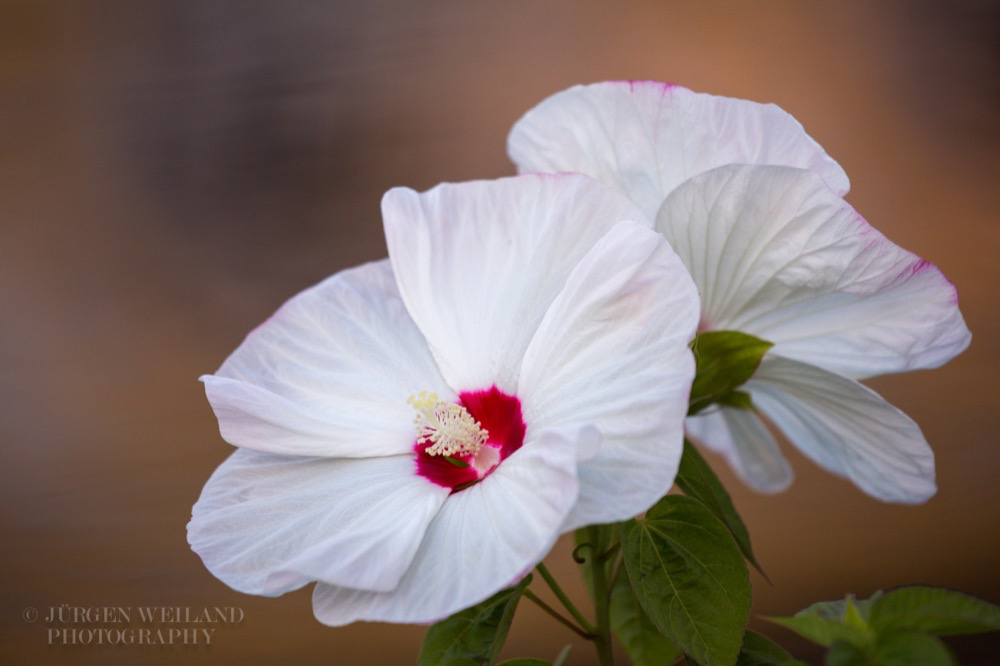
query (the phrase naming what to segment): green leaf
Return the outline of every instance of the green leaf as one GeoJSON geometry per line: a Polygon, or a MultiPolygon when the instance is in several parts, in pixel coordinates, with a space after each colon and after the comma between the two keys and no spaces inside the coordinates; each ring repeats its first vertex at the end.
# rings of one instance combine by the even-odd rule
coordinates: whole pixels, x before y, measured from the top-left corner
{"type": "Polygon", "coordinates": [[[866,637],[855,629],[847,626],[840,622],[815,616],[797,614],[796,616],[768,618],[769,620],[792,630],[808,640],[828,648],[836,641],[845,641],[854,645],[863,645],[866,641],[866,637]]]}
{"type": "Polygon", "coordinates": [[[740,551],[726,527],[698,501],[688,497],[671,495],[664,498],[648,511],[644,520],[630,520],[622,528],[624,559],[633,590],[649,618],[664,636],[703,666],[712,666],[735,663],[749,614],[751,594],[747,569],[740,551]]]}
{"type": "Polygon", "coordinates": [[[853,607],[865,625],[869,622],[872,604],[882,596],[882,591],[877,591],[868,599],[859,601],[850,596],[844,599],[814,603],[799,613],[809,612],[824,618],[845,622],[848,615],[849,607],[853,607]]]}
{"type": "Polygon", "coordinates": [[[830,647],[825,659],[826,666],[871,666],[872,664],[869,657],[863,649],[843,640],[837,640],[830,647]]]}
{"type": "Polygon", "coordinates": [[[477,605],[455,614],[431,626],[425,636],[418,659],[419,666],[486,666],[494,664],[508,633],[515,609],[524,590],[531,581],[530,574],[516,585],[501,591],[477,605]]]}
{"type": "Polygon", "coordinates": [[[954,666],[957,662],[954,656],[944,643],[937,637],[925,633],[911,632],[894,632],[880,637],[875,647],[872,660],[868,663],[873,663],[879,666],[954,666]]]}
{"type": "Polygon", "coordinates": [[[714,402],[736,406],[746,405],[749,401],[749,395],[733,396],[734,391],[753,375],[765,353],[774,345],[751,335],[734,331],[711,331],[697,335],[691,346],[696,359],[696,373],[691,392],[689,414],[697,413],[714,402]]]}
{"type": "Polygon", "coordinates": [[[572,649],[572,644],[567,644],[560,652],[557,656],[555,661],[553,662],[553,666],[564,666],[568,660],[570,654],[572,649]]]}
{"type": "Polygon", "coordinates": [[[845,641],[860,648],[872,642],[873,633],[864,619],[869,611],[870,601],[857,604],[852,600],[841,600],[815,603],[791,617],[771,617],[766,619],[788,628],[809,640],[825,647],[831,647],[835,641],[845,641]]]}
{"type": "Polygon", "coordinates": [[[836,641],[827,653],[825,662],[827,666],[957,666],[957,661],[945,644],[935,636],[916,632],[894,632],[879,637],[878,642],[862,649],[845,641],[836,641]]]}
{"type": "Polygon", "coordinates": [[[896,630],[918,631],[938,635],[972,634],[1000,630],[1000,607],[969,595],[947,589],[921,586],[911,586],[888,591],[871,605],[871,626],[880,633],[896,630]]]}
{"type": "Polygon", "coordinates": [[[796,660],[785,650],[766,637],[748,629],[744,635],[743,644],[735,666],[805,666],[804,662],[796,660]]]}
{"type": "Polygon", "coordinates": [[[752,551],[748,530],[736,510],[728,493],[709,465],[691,443],[685,439],[683,452],[678,473],[675,480],[678,486],[686,495],[702,502],[729,530],[747,561],[764,574],[752,551]]]}
{"type": "Polygon", "coordinates": [[[634,666],[659,666],[670,663],[680,654],[680,650],[662,636],[642,608],[634,593],[626,575],[619,575],[611,592],[610,609],[610,618],[612,630],[622,643],[631,661],[634,666]]]}

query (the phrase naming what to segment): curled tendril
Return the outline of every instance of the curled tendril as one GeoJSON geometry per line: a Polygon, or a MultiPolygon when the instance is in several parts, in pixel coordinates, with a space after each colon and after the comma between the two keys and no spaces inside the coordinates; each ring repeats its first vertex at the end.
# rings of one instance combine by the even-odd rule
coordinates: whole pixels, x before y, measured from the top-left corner
{"type": "Polygon", "coordinates": [[[582,550],[589,549],[592,554],[595,548],[593,543],[586,542],[578,545],[572,552],[572,557],[577,564],[583,564],[587,562],[587,558],[580,554],[582,550]]]}

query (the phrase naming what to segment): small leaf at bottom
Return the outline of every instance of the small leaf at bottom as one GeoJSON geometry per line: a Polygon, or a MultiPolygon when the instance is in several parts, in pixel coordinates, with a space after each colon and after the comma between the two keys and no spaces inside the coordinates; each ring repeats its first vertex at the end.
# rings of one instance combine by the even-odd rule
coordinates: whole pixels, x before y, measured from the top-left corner
{"type": "Polygon", "coordinates": [[[633,590],[650,619],[664,636],[703,666],[734,665],[738,655],[749,613],[751,596],[748,573],[741,552],[726,527],[701,503],[688,497],[668,495],[648,511],[644,520],[633,520],[624,524],[622,534],[624,558],[633,590]]]}
{"type": "Polygon", "coordinates": [[[611,592],[610,609],[611,629],[623,645],[633,666],[660,666],[671,663],[680,653],[679,649],[663,637],[648,617],[635,596],[627,576],[623,573],[618,578],[611,592]]]}
{"type": "Polygon", "coordinates": [[[747,630],[744,636],[743,643],[736,666],[804,666],[804,662],[796,660],[786,651],[768,638],[751,630],[747,630]]]}
{"type": "Polygon", "coordinates": [[[714,472],[697,450],[695,446],[685,439],[684,447],[676,482],[685,495],[699,500],[718,518],[727,526],[747,561],[763,574],[762,570],[753,554],[748,531],[736,510],[728,493],[714,472]]]}
{"type": "Polygon", "coordinates": [[[425,636],[418,659],[419,666],[488,666],[494,664],[508,633],[515,609],[521,596],[531,579],[530,574],[518,584],[499,592],[492,597],[431,626],[425,636]]]}

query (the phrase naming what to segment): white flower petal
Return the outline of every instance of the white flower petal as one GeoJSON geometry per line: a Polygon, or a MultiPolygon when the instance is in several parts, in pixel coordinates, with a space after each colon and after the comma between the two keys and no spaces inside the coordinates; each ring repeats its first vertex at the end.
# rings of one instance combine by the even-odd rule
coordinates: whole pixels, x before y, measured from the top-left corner
{"type": "Polygon", "coordinates": [[[584,173],[624,191],[652,217],[666,195],[682,182],[695,175],[725,164],[771,164],[806,168],[817,172],[837,193],[846,193],[850,186],[846,174],[803,129],[794,118],[775,105],[696,93],[684,88],[656,82],[607,82],[569,88],[541,102],[515,124],[508,138],[508,153],[520,172],[548,172],[571,171],[584,173]]]}
{"type": "Polygon", "coordinates": [[[724,407],[718,407],[687,418],[686,425],[689,436],[697,440],[707,448],[723,455],[742,480],[755,490],[765,493],[776,493],[787,489],[794,477],[791,467],[781,452],[775,439],[754,411],[724,407]]]}
{"type": "Polygon", "coordinates": [[[285,456],[239,449],[220,466],[203,489],[188,527],[188,541],[214,575],[241,592],[268,595],[282,594],[317,579],[336,584],[386,591],[394,589],[412,560],[430,522],[450,492],[418,476],[412,455],[356,460],[285,456]]]}
{"type": "Polygon", "coordinates": [[[385,259],[339,273],[291,298],[267,321],[251,333],[215,374],[203,377],[209,399],[218,418],[223,439],[237,446],[290,455],[353,457],[411,453],[415,438],[412,408],[405,402],[408,396],[422,390],[436,392],[448,401],[456,396],[442,378],[420,332],[409,317],[397,291],[389,262],[385,259]]]}
{"type": "Polygon", "coordinates": [[[570,271],[595,242],[620,220],[643,220],[642,213],[623,196],[583,176],[566,174],[554,176],[524,176],[499,180],[442,185],[422,194],[401,187],[388,192],[383,199],[383,215],[389,252],[404,301],[427,340],[444,376],[456,390],[480,390],[495,384],[502,392],[513,393],[522,356],[543,315],[565,282],[570,271]]]}
{"type": "Polygon", "coordinates": [[[905,503],[918,503],[926,500],[936,492],[933,453],[916,423],[873,391],[854,381],[810,365],[768,354],[763,360],[756,374],[745,386],[751,393],[755,406],[770,418],[801,451],[827,470],[850,479],[863,491],[881,500],[905,503]]]}
{"type": "Polygon", "coordinates": [[[572,272],[564,288],[550,308],[526,352],[518,392],[527,423],[538,428],[581,422],[595,425],[602,433],[602,445],[595,458],[580,464],[580,498],[565,529],[627,519],[647,509],[671,487],[682,450],[683,422],[695,366],[689,345],[698,322],[698,301],[695,288],[682,264],[660,235],[636,223],[622,222],[601,239],[572,272]]]}
{"type": "Polygon", "coordinates": [[[314,613],[322,623],[337,626],[360,620],[417,623],[434,622],[475,604],[523,577],[545,556],[559,535],[559,528],[576,499],[578,489],[576,477],[576,453],[581,440],[600,437],[594,428],[561,428],[531,434],[523,446],[480,483],[450,496],[432,523],[417,554],[396,590],[384,594],[318,583],[314,591],[314,613]]]}
{"type": "Polygon", "coordinates": [[[701,292],[703,328],[739,330],[775,343],[773,352],[855,378],[941,365],[967,347],[970,335],[958,310],[955,289],[934,266],[891,243],[809,171],[782,167],[725,166],[687,181],[667,198],[657,217],[657,225],[686,264],[701,292]]]}

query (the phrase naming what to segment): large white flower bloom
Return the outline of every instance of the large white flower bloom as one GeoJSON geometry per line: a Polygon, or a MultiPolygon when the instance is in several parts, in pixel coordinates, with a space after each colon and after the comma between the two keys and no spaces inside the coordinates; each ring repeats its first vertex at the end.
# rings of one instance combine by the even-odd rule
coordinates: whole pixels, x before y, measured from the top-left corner
{"type": "Polygon", "coordinates": [[[213,474],[193,510],[188,539],[212,573],[239,591],[275,596],[315,581],[314,612],[322,622],[336,626],[358,620],[429,623],[480,601],[524,575],[545,556],[559,534],[587,524],[620,521],[646,509],[670,488],[678,465],[693,364],[688,346],[698,323],[696,290],[680,261],[630,200],[582,175],[534,176],[442,186],[422,194],[395,188],[382,200],[389,259],[346,270],[293,298],[245,340],[215,374],[203,378],[224,439],[240,448],[213,474]]]}
{"type": "MultiPolygon", "coordinates": [[[[933,454],[915,422],[856,380],[879,374],[939,366],[966,348],[971,338],[957,307],[956,290],[935,267],[889,242],[839,197],[849,189],[846,176],[790,115],[775,106],[695,93],[683,88],[652,82],[615,82],[570,88],[544,101],[515,124],[508,141],[509,153],[521,171],[576,171],[589,174],[626,192],[651,215],[690,271],[702,297],[701,330],[739,330],[775,343],[746,386],[756,409],[773,421],[800,450],[825,469],[848,478],[866,492],[886,501],[923,502],[935,492],[933,454]]],[[[687,419],[692,436],[725,455],[739,475],[755,489],[767,492],[783,490],[793,475],[776,442],[755,412],[723,406],[687,419]]]]}

